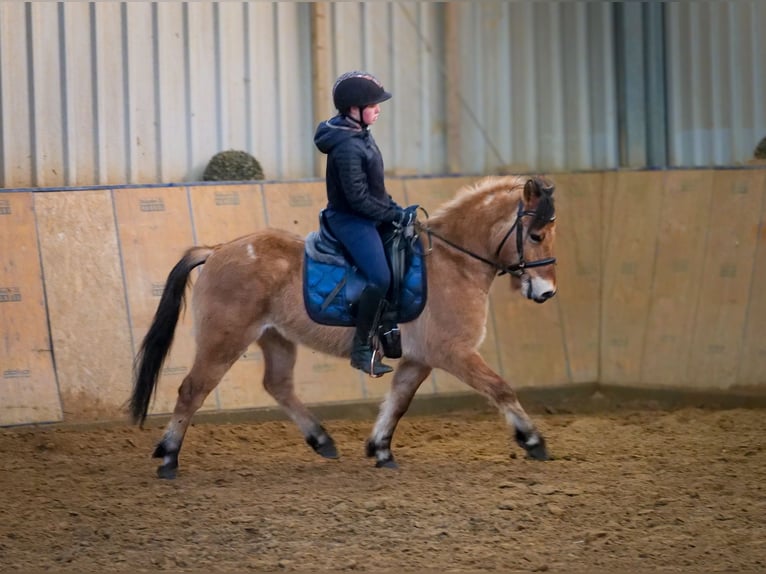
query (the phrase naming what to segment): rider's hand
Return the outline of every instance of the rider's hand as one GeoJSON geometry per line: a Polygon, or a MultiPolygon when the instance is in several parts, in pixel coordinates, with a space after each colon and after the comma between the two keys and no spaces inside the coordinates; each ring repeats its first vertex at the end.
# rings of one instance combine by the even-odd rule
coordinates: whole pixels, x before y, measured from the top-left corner
{"type": "Polygon", "coordinates": [[[418,203],[407,207],[403,209],[399,219],[398,224],[403,227],[406,227],[413,224],[417,218],[417,211],[419,207],[418,203]]]}

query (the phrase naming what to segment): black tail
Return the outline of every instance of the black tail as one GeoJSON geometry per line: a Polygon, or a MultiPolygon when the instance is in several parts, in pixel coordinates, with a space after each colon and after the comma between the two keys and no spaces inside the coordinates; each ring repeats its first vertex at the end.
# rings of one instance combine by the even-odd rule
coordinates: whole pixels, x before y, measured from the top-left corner
{"type": "Polygon", "coordinates": [[[188,250],[184,256],[173,268],[168,275],[158,307],[151,325],[143,340],[134,362],[134,384],[129,403],[129,410],[133,422],[143,425],[146,418],[151,400],[155,392],[160,371],[171,347],[179,316],[184,304],[186,288],[191,270],[204,263],[213,251],[210,247],[195,247],[188,250]]]}

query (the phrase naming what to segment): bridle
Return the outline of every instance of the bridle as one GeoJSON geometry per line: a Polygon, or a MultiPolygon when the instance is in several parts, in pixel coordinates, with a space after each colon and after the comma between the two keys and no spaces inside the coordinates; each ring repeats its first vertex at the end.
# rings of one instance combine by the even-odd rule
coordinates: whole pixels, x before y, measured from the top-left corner
{"type": "MultiPolygon", "coordinates": [[[[525,261],[523,253],[523,236],[524,232],[523,217],[536,215],[536,210],[524,210],[523,202],[519,201],[516,219],[499,244],[495,252],[495,257],[498,257],[502,249],[514,230],[516,230],[516,246],[518,261],[510,265],[504,266],[481,256],[455,243],[434,231],[429,227],[418,222],[418,227],[426,233],[429,237],[433,236],[455,249],[480,261],[496,269],[499,276],[508,273],[517,277],[523,276],[526,269],[550,265],[556,262],[555,256],[529,262],[525,261]]],[[[554,221],[555,215],[549,220],[554,221]]]]}

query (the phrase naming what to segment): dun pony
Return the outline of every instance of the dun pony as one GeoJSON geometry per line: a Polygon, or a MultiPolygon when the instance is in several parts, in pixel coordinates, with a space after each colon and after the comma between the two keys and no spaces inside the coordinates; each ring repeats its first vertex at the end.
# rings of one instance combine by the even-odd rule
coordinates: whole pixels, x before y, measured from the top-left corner
{"type": "MultiPolygon", "coordinates": [[[[393,434],[417,390],[434,368],[444,369],[490,399],[502,413],[516,442],[534,459],[548,459],[545,441],[507,381],[492,370],[477,351],[485,336],[490,286],[498,274],[511,273],[511,286],[523,297],[542,304],[557,293],[554,260],[555,218],[553,185],[541,177],[490,176],[462,189],[427,220],[420,223],[420,240],[424,242],[429,290],[424,312],[414,321],[401,325],[402,355],[365,448],[379,467],[396,467],[391,448],[393,434]]],[[[303,238],[287,231],[269,228],[215,247],[191,247],[170,272],[154,318],[136,357],[134,385],[129,405],[134,422],[144,423],[162,366],[170,349],[192,269],[205,264],[192,290],[192,310],[197,349],[193,365],[180,386],[174,411],[153,456],[163,459],[157,474],[164,479],[176,477],[179,452],[193,414],[253,341],[262,349],[265,370],[262,382],[266,390],[297,425],[311,448],[328,459],[338,457],[333,438],[294,393],[294,372],[297,344],[334,356],[349,357],[354,328],[325,326],[312,322],[304,308],[302,290],[303,238]]]]}

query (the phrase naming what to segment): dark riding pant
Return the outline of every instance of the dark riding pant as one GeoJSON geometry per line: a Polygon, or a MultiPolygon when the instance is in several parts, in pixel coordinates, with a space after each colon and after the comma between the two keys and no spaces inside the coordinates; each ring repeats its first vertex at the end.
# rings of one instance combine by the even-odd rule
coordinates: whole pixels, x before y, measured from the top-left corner
{"type": "Polygon", "coordinates": [[[326,221],[332,233],[343,245],[351,259],[365,277],[369,285],[373,286],[385,296],[388,291],[391,281],[391,276],[382,241],[375,221],[349,214],[340,212],[327,208],[326,213],[326,221]]]}

